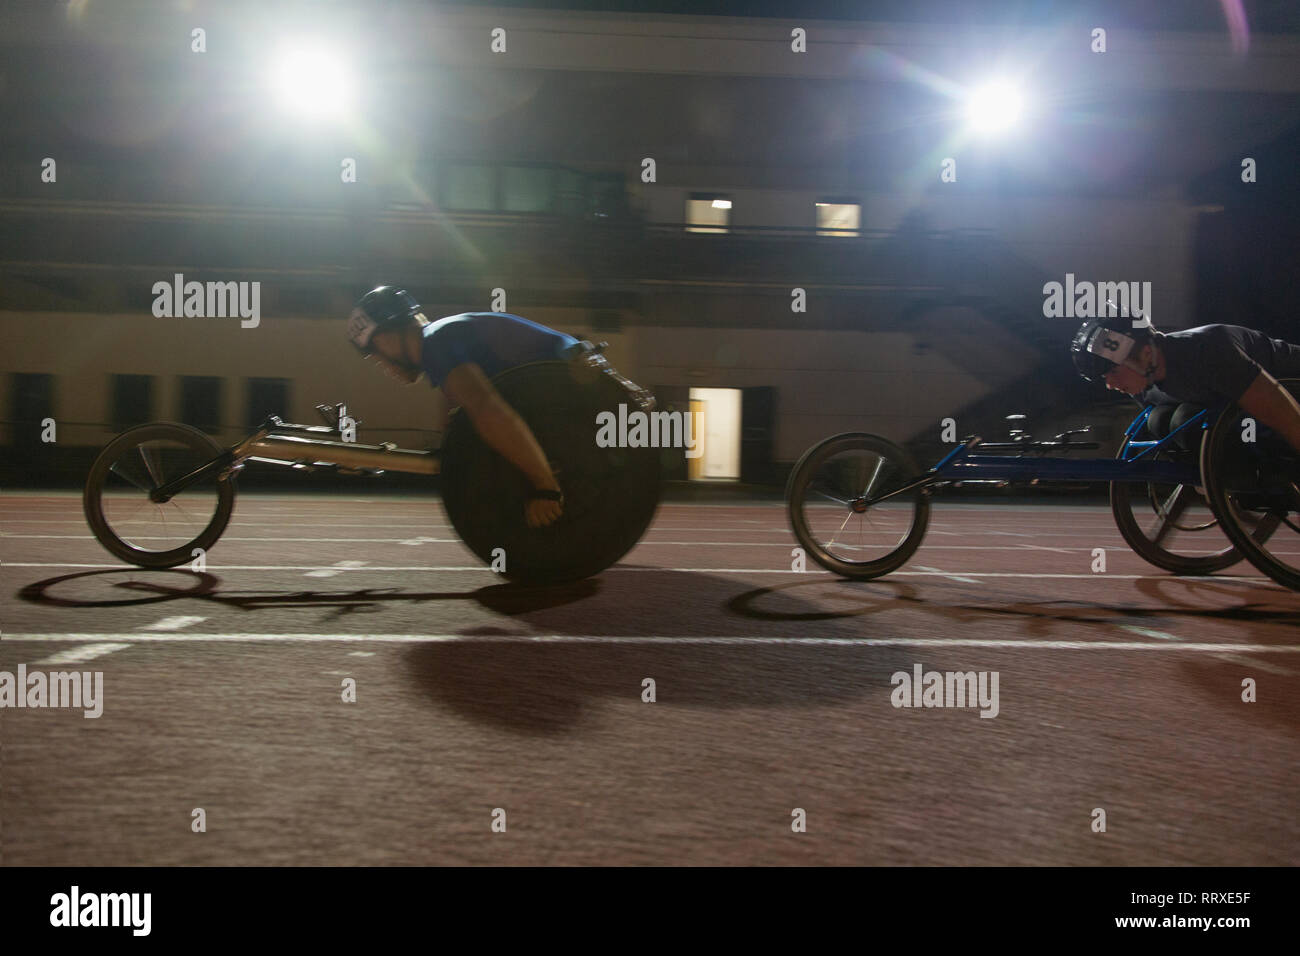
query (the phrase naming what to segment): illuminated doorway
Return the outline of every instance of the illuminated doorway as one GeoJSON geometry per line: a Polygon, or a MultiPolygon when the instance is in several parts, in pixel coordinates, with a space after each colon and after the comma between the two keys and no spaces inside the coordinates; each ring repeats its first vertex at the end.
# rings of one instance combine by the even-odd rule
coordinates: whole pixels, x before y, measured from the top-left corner
{"type": "Polygon", "coordinates": [[[738,480],[740,476],[741,426],[741,390],[725,388],[691,388],[689,397],[693,429],[692,434],[697,442],[697,450],[703,453],[697,457],[688,457],[688,477],[692,480],[738,480]]]}

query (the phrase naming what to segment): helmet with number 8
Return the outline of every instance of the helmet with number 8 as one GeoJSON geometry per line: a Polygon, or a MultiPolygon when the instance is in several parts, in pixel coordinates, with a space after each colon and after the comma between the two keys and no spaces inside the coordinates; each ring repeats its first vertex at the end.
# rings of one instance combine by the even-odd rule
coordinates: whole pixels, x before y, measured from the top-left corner
{"type": "Polygon", "coordinates": [[[1148,320],[1145,325],[1135,327],[1131,318],[1123,316],[1109,316],[1090,319],[1082,324],[1072,340],[1071,351],[1073,361],[1080,374],[1089,381],[1102,382],[1106,374],[1129,358],[1135,358],[1142,346],[1152,341],[1152,328],[1148,320]]]}

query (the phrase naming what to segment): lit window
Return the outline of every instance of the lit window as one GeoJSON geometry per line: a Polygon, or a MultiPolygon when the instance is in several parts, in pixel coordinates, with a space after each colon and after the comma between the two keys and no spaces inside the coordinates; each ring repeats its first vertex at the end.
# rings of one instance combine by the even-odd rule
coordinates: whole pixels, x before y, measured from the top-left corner
{"type": "Polygon", "coordinates": [[[687,232],[704,233],[727,233],[731,207],[731,200],[721,196],[693,194],[686,200],[686,218],[687,232]]]}
{"type": "Polygon", "coordinates": [[[861,211],[860,205],[855,203],[816,202],[816,214],[817,236],[843,236],[850,237],[859,235],[861,211]]]}

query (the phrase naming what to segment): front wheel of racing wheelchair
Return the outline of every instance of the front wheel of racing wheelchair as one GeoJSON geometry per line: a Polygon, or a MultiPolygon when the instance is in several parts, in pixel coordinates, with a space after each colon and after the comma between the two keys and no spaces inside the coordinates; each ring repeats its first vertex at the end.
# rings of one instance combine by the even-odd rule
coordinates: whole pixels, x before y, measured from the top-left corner
{"type": "Polygon", "coordinates": [[[809,449],[792,470],[785,495],[793,532],[807,555],[826,570],[853,579],[869,579],[888,574],[903,565],[919,547],[928,525],[929,493],[923,488],[904,489],[922,473],[909,452],[882,437],[866,433],[847,433],[828,438],[809,449]]]}
{"type": "Polygon", "coordinates": [[[563,514],[553,525],[531,529],[525,522],[525,509],[532,487],[524,475],[482,440],[463,410],[453,413],[441,450],[441,483],[443,502],[454,529],[473,553],[512,580],[524,584],[556,584],[591,577],[615,563],[636,545],[653,518],[661,492],[659,447],[602,447],[598,442],[598,415],[605,411],[620,419],[620,407],[648,413],[654,401],[600,362],[548,361],[525,364],[497,375],[492,382],[505,401],[524,419],[549,459],[564,495],[563,514]]]}
{"type": "Polygon", "coordinates": [[[225,530],[233,510],[235,489],[229,475],[218,470],[187,484],[181,492],[163,496],[158,488],[193,472],[220,455],[222,450],[209,435],[191,426],[172,422],[158,422],[128,428],[106,445],[92,464],[83,492],[83,511],[94,536],[114,557],[143,568],[166,569],[190,562],[215,544],[225,530]]]}
{"type": "MultiPolygon", "coordinates": [[[[1201,467],[1209,499],[1226,533],[1240,551],[1258,570],[1285,587],[1300,590],[1300,455],[1270,429],[1250,418],[1237,405],[1229,405],[1211,428],[1201,450],[1201,467]]],[[[1295,399],[1300,399],[1300,378],[1283,378],[1278,382],[1295,399]]]]}

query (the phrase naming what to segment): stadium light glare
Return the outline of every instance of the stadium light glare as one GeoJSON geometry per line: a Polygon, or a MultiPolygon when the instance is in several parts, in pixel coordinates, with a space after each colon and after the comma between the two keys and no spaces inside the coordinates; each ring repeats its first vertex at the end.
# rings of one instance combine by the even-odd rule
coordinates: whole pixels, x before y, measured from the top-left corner
{"type": "Polygon", "coordinates": [[[352,103],[354,89],[353,78],[342,55],[321,44],[310,43],[285,47],[274,56],[270,82],[276,101],[287,112],[308,120],[321,120],[339,117],[347,112],[352,103]]]}
{"type": "Polygon", "coordinates": [[[982,133],[991,134],[1003,132],[1013,127],[1023,115],[1025,104],[1020,92],[1009,81],[997,80],[978,87],[969,94],[966,105],[967,121],[972,130],[982,133]]]}

